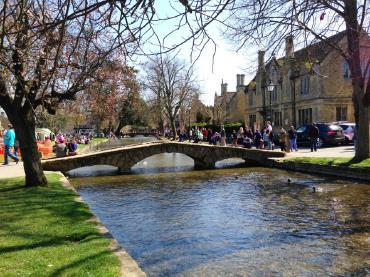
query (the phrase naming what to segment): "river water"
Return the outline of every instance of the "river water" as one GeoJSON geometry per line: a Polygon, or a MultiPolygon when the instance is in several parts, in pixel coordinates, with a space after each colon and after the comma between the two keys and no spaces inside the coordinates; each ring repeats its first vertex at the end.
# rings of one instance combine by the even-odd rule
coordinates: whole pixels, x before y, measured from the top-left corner
{"type": "Polygon", "coordinates": [[[370,185],[354,181],[340,180],[264,168],[238,168],[203,171],[192,171],[192,159],[180,154],[161,154],[146,159],[133,168],[133,175],[70,179],[77,190],[118,241],[139,264],[148,276],[370,276],[370,185]],[[311,192],[314,185],[317,192],[311,192]]]}

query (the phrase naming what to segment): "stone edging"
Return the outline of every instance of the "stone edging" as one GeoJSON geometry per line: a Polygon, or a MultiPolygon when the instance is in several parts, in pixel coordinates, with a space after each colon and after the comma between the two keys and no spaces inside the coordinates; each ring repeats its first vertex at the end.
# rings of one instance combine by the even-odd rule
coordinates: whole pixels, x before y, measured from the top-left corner
{"type": "Polygon", "coordinates": [[[325,165],[314,164],[310,163],[298,162],[285,162],[279,159],[268,159],[266,163],[267,166],[296,171],[315,174],[321,174],[330,176],[347,178],[352,179],[356,179],[364,181],[370,181],[370,169],[362,168],[352,168],[343,166],[325,165]]]}
{"type": "MultiPolygon", "coordinates": [[[[109,231],[101,222],[96,215],[93,214],[91,210],[90,211],[94,216],[89,220],[97,223],[97,227],[102,236],[107,237],[111,239],[111,243],[108,249],[113,252],[118,258],[120,262],[120,266],[121,276],[128,277],[144,277],[147,275],[141,269],[137,263],[119,244],[115,238],[111,235],[109,231]]],[[[61,172],[57,172],[62,176],[60,180],[63,186],[75,192],[76,196],[75,201],[79,202],[83,202],[89,206],[78,193],[75,188],[71,185],[65,176],[61,172]]]]}

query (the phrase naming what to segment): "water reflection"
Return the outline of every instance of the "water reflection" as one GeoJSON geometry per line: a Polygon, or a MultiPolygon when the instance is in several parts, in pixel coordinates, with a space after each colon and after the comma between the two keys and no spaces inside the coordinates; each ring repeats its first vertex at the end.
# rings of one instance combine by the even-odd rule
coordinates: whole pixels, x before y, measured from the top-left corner
{"type": "Polygon", "coordinates": [[[256,276],[269,276],[364,275],[370,274],[370,202],[370,186],[360,183],[328,179],[302,174],[262,168],[244,168],[207,171],[196,171],[173,173],[148,174],[77,179],[72,180],[79,192],[106,225],[115,237],[140,264],[148,276],[211,276],[233,276],[237,275],[256,276]],[[312,193],[312,185],[319,189],[317,193],[312,193]],[[293,182],[287,183],[288,177],[293,182]]]}

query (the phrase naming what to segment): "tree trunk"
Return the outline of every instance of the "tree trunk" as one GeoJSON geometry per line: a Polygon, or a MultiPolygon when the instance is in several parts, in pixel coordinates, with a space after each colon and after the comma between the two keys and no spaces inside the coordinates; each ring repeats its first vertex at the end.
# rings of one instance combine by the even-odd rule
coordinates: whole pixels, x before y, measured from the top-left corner
{"type": "Polygon", "coordinates": [[[175,141],[176,138],[177,133],[176,133],[175,118],[173,117],[168,118],[170,119],[171,131],[172,129],[173,136],[172,136],[175,141]]]}
{"type": "Polygon", "coordinates": [[[358,118],[356,121],[357,131],[355,145],[355,159],[358,160],[362,160],[370,157],[370,108],[363,106],[360,102],[360,106],[358,114],[358,118]]]}
{"type": "Polygon", "coordinates": [[[34,124],[23,119],[18,117],[13,122],[15,128],[16,136],[19,141],[25,174],[25,184],[27,187],[38,186],[47,186],[47,180],[45,176],[43,171],[35,137],[35,128],[34,124]]]}
{"type": "Polygon", "coordinates": [[[120,135],[120,131],[124,126],[121,122],[120,120],[119,122],[115,132],[115,134],[118,138],[120,135]]]}
{"type": "Polygon", "coordinates": [[[358,160],[369,158],[370,137],[369,120],[369,107],[364,105],[362,101],[365,93],[365,86],[364,77],[362,74],[360,52],[360,42],[362,34],[362,30],[358,23],[358,19],[357,0],[349,0],[345,2],[345,15],[346,29],[348,48],[349,59],[347,60],[350,68],[352,81],[353,95],[354,112],[356,124],[356,136],[355,159],[358,160]]]}

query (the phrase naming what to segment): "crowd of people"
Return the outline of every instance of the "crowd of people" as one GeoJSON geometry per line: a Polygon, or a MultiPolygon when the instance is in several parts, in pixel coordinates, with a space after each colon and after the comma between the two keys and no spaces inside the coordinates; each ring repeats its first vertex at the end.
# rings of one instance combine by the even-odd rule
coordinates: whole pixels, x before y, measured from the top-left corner
{"type": "Polygon", "coordinates": [[[53,152],[55,152],[56,157],[75,156],[77,153],[78,144],[89,144],[92,138],[92,135],[66,135],[59,132],[56,136],[55,139],[55,144],[53,148],[53,152]]]}
{"type": "MultiPolygon", "coordinates": [[[[275,149],[275,142],[279,142],[281,151],[298,151],[297,142],[297,132],[293,126],[290,126],[288,130],[281,128],[278,136],[275,135],[271,124],[268,120],[261,130],[248,127],[241,127],[237,130],[234,130],[230,133],[226,133],[225,128],[222,126],[220,131],[215,131],[210,128],[200,127],[194,127],[183,130],[177,129],[177,135],[180,141],[187,141],[195,143],[204,142],[214,145],[226,146],[227,141],[234,147],[240,147],[273,150],[275,149]]],[[[77,154],[78,144],[88,144],[92,138],[92,135],[67,135],[60,132],[55,136],[55,146],[51,144],[54,137],[45,137],[44,144],[50,146],[57,157],[73,156],[77,154]]],[[[3,141],[4,160],[3,165],[9,164],[9,158],[13,159],[17,164],[19,160],[19,143],[17,139],[12,125],[10,123],[7,129],[0,134],[0,137],[3,141]]],[[[319,137],[319,131],[313,122],[309,127],[309,132],[311,151],[317,151],[317,144],[319,137]]],[[[164,135],[168,137],[173,137],[169,128],[164,130],[164,135]]],[[[39,137],[36,134],[36,139],[39,137]]]]}
{"type": "MultiPolygon", "coordinates": [[[[297,132],[294,126],[290,126],[288,130],[281,128],[279,134],[275,134],[270,121],[267,121],[261,130],[252,128],[247,126],[245,127],[241,127],[237,130],[233,130],[231,134],[227,134],[224,127],[221,127],[221,132],[214,131],[210,128],[198,127],[189,128],[182,131],[178,128],[177,133],[180,142],[188,140],[195,143],[202,142],[207,142],[214,145],[226,146],[227,141],[231,142],[231,146],[236,147],[241,147],[250,148],[255,147],[256,149],[275,150],[275,142],[279,143],[281,151],[298,151],[297,142],[297,132]]],[[[317,127],[312,123],[309,130],[309,134],[311,141],[311,151],[317,151],[317,141],[319,137],[319,132],[317,127]]]]}

